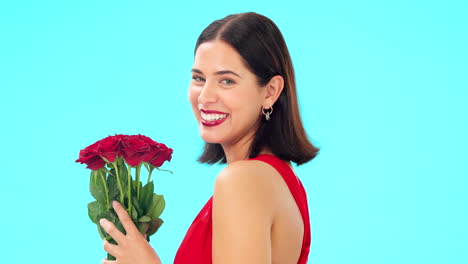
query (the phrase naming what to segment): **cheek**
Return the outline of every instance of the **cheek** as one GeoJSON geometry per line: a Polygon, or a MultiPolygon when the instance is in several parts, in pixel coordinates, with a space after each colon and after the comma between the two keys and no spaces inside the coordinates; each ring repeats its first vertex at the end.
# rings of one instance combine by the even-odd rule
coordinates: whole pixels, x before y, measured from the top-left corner
{"type": "Polygon", "coordinates": [[[227,98],[226,103],[229,105],[232,112],[236,114],[233,118],[235,122],[245,123],[247,125],[251,125],[251,123],[256,122],[260,114],[261,107],[261,103],[257,94],[249,93],[244,93],[242,94],[232,95],[227,98]]]}
{"type": "Polygon", "coordinates": [[[198,118],[198,98],[200,94],[200,89],[192,85],[190,85],[188,92],[188,98],[190,102],[192,109],[196,117],[198,118]]]}

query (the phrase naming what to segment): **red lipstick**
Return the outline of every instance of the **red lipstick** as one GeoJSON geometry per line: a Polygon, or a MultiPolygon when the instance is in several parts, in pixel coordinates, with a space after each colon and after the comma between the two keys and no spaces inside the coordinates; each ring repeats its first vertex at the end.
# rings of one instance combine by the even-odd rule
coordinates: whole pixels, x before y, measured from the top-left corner
{"type": "Polygon", "coordinates": [[[201,109],[201,113],[202,112],[206,114],[220,114],[227,115],[223,118],[218,120],[214,120],[212,121],[204,120],[201,116],[201,121],[202,125],[210,127],[215,126],[216,126],[222,123],[226,120],[229,115],[227,113],[211,110],[207,110],[201,109]]]}
{"type": "Polygon", "coordinates": [[[200,109],[201,112],[208,114],[228,114],[223,112],[212,110],[210,110],[200,109]]]}

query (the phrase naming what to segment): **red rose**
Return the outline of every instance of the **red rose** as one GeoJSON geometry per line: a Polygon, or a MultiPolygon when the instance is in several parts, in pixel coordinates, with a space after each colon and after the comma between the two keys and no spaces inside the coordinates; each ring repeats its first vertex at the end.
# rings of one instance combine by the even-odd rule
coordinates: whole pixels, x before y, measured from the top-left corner
{"type": "Polygon", "coordinates": [[[131,166],[136,166],[146,159],[148,159],[147,155],[148,156],[151,151],[151,145],[149,144],[139,136],[123,136],[122,138],[120,154],[124,157],[125,161],[131,166]]]}
{"type": "Polygon", "coordinates": [[[149,144],[151,146],[158,146],[159,143],[158,143],[150,138],[146,136],[139,134],[137,135],[134,136],[134,137],[142,140],[149,144]]]}
{"type": "Polygon", "coordinates": [[[145,155],[144,154],[142,158],[144,162],[149,162],[161,151],[159,145],[160,147],[160,143],[157,142],[146,136],[140,134],[135,136],[134,137],[139,139],[147,143],[149,146],[150,147],[146,154],[145,155]]]}
{"type": "Polygon", "coordinates": [[[97,170],[101,168],[106,164],[104,160],[97,154],[97,148],[99,144],[99,142],[97,142],[93,144],[80,151],[79,155],[79,159],[76,160],[76,162],[79,162],[83,164],[87,164],[87,168],[88,168],[92,170],[97,170]]]}
{"type": "Polygon", "coordinates": [[[75,162],[86,163],[87,167],[93,170],[97,170],[101,168],[108,162],[114,162],[117,156],[122,156],[125,160],[127,164],[134,167],[139,165],[142,162],[149,162],[152,166],[159,167],[166,161],[171,161],[173,150],[165,145],[157,142],[146,136],[138,134],[140,135],[119,135],[109,136],[91,145],[80,151],[79,158],[75,162]]]}
{"type": "Polygon", "coordinates": [[[123,135],[117,135],[113,136],[109,136],[99,141],[98,140],[97,152],[100,156],[104,157],[107,161],[112,162],[114,162],[116,158],[117,154],[119,154],[120,144],[122,136],[123,135]]]}
{"type": "Polygon", "coordinates": [[[152,166],[159,167],[166,161],[170,161],[172,157],[173,150],[165,145],[161,143],[158,143],[158,146],[154,148],[158,150],[152,158],[151,157],[150,163],[152,166]]]}

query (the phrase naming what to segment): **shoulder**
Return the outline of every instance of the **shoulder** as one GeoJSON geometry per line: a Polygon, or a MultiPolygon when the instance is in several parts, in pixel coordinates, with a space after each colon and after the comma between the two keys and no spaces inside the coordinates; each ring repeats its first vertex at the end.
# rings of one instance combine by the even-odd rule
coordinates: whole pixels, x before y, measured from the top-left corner
{"type": "Polygon", "coordinates": [[[245,209],[258,210],[260,206],[263,210],[267,210],[263,213],[270,214],[273,210],[273,201],[275,194],[275,188],[273,179],[276,170],[266,163],[258,160],[242,160],[230,164],[220,172],[215,181],[213,198],[218,205],[222,204],[237,207],[242,207],[245,209]]]}
{"type": "Polygon", "coordinates": [[[271,263],[271,229],[274,213],[274,195],[269,180],[269,165],[261,161],[253,160],[233,162],[220,172],[215,181],[213,200],[212,227],[213,227],[212,248],[213,263],[271,263]]]}
{"type": "Polygon", "coordinates": [[[271,182],[272,175],[276,172],[269,164],[258,160],[241,160],[230,164],[220,172],[216,178],[215,183],[215,190],[218,188],[227,189],[231,189],[233,188],[240,192],[248,191],[253,188],[258,190],[260,188],[268,188],[268,183],[271,182]]]}

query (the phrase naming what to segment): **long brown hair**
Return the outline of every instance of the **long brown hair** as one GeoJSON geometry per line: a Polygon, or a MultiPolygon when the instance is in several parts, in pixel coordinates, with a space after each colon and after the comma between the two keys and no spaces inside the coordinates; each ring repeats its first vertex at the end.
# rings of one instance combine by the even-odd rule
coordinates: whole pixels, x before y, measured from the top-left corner
{"type": "MultiPolygon", "coordinates": [[[[257,157],[263,147],[268,147],[274,155],[285,161],[292,161],[299,165],[303,164],[313,159],[320,150],[311,143],[305,131],[300,117],[296,91],[295,75],[289,52],[284,39],[280,31],[273,21],[262,15],[252,12],[229,15],[222,19],[214,21],[203,30],[196,43],[195,52],[202,43],[218,39],[223,41],[232,46],[242,57],[247,68],[256,75],[259,85],[263,86],[267,84],[274,75],[281,75],[284,80],[284,88],[274,106],[274,111],[269,121],[262,119],[250,148],[249,158],[257,157]]],[[[226,157],[221,145],[217,143],[205,143],[204,150],[198,161],[202,163],[214,164],[227,162],[226,157]]]]}

